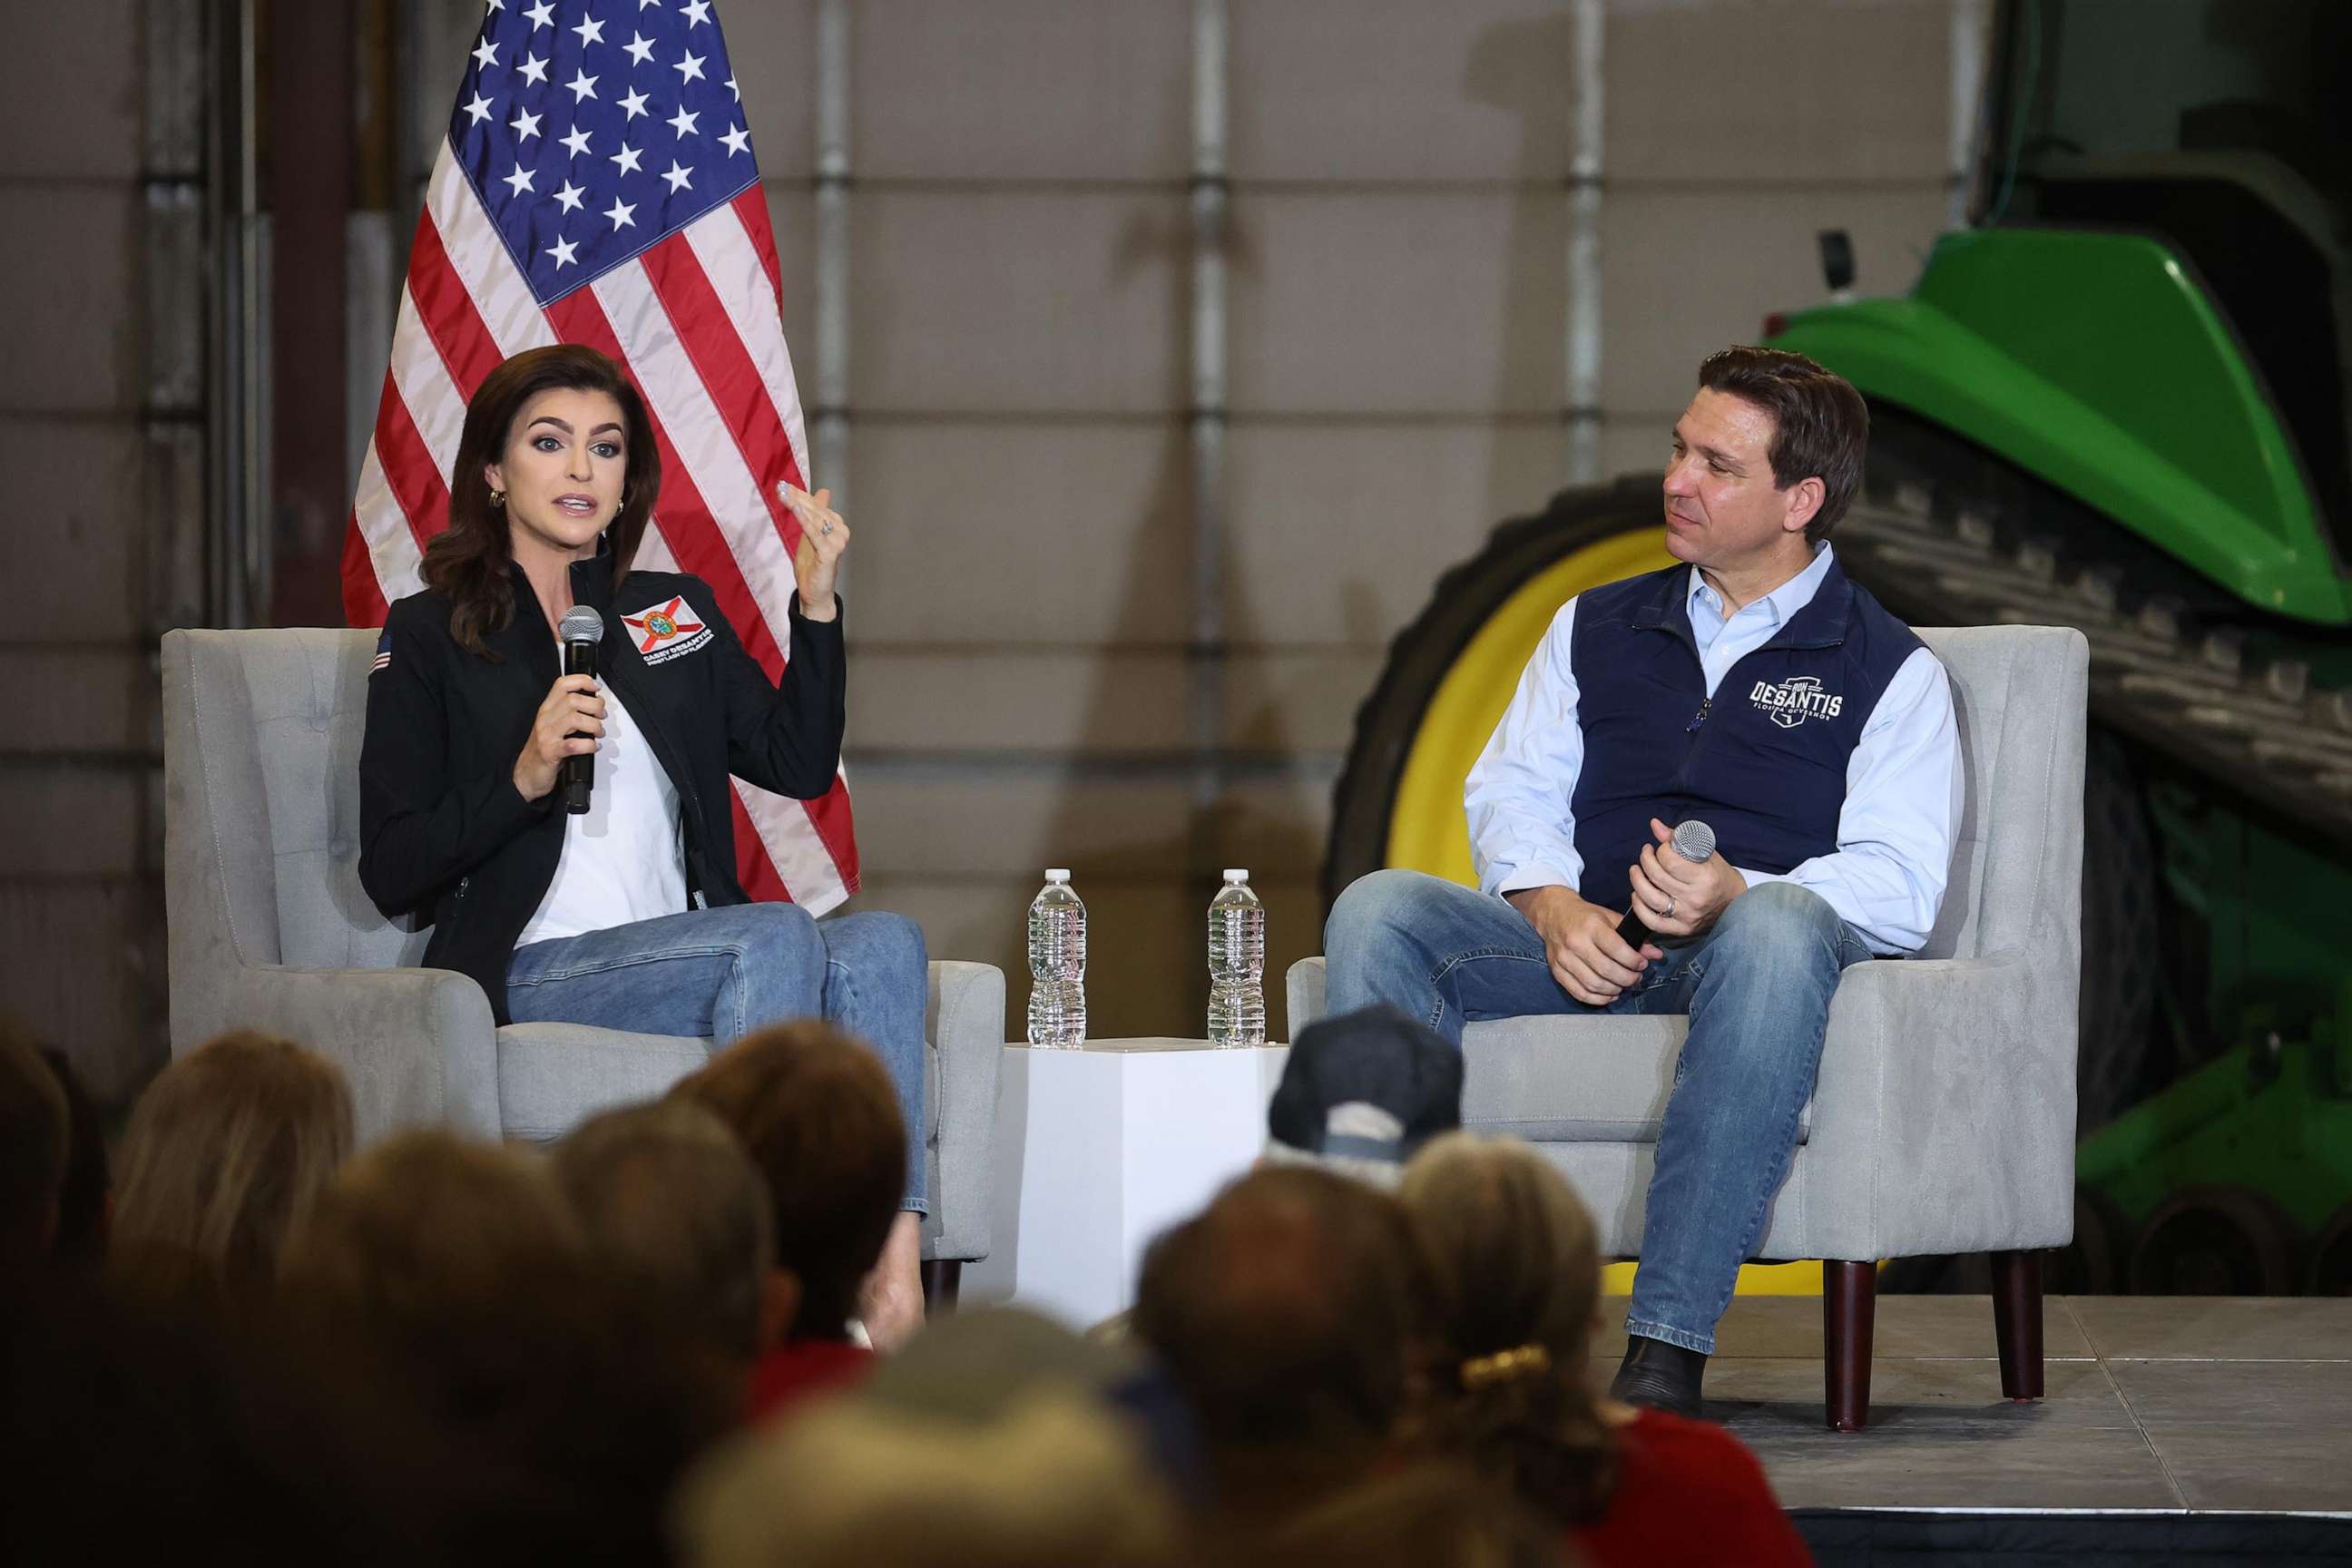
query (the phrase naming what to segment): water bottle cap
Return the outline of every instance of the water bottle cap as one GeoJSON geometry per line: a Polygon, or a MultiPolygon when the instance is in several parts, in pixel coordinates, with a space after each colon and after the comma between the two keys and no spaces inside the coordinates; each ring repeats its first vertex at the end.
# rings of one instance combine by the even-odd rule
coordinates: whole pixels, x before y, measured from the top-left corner
{"type": "Polygon", "coordinates": [[[1246,883],[1249,874],[1247,868],[1227,868],[1223,871],[1223,881],[1230,884],[1246,883]]]}
{"type": "Polygon", "coordinates": [[[1071,879],[1071,871],[1066,868],[1049,868],[1045,873],[1047,883],[1067,883],[1071,879]]]}

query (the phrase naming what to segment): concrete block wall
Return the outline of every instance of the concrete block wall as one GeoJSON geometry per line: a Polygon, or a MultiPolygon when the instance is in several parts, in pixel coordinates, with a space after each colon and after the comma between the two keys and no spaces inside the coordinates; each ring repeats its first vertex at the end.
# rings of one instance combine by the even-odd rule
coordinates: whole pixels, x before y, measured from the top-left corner
{"type": "Polygon", "coordinates": [[[150,424],[170,368],[149,350],[146,249],[152,216],[142,176],[188,150],[146,115],[140,44],[159,8],[132,0],[90,0],[65,22],[15,30],[15,82],[0,110],[0,295],[6,302],[5,353],[0,353],[0,466],[13,492],[0,532],[7,613],[0,621],[0,1013],[17,1015],[47,1040],[70,1048],[97,1093],[118,1099],[149,1071],[163,1051],[160,860],[160,729],[152,641],[180,592],[171,574],[192,535],[154,513],[157,503],[189,500],[188,447],[150,424]]]}
{"type": "MultiPolygon", "coordinates": [[[[1218,766],[1202,772],[1193,733],[1195,531],[1190,445],[1192,0],[859,0],[852,5],[849,460],[843,500],[860,531],[850,582],[852,769],[870,904],[919,918],[936,952],[1004,965],[1019,1026],[1022,911],[1047,864],[1070,864],[1093,917],[1092,1021],[1096,1034],[1197,1033],[1205,994],[1200,921],[1219,866],[1248,864],[1271,908],[1270,1008],[1282,1036],[1281,966],[1320,947],[1318,875],[1338,765],[1390,638],[1422,608],[1438,574],[1571,479],[1568,182],[1577,145],[1579,5],[1503,0],[1230,0],[1227,83],[1232,228],[1224,343],[1231,416],[1220,482],[1223,646],[1211,659],[1218,766]]],[[[1951,0],[1611,0],[1600,9],[1598,477],[1655,465],[1704,353],[1756,335],[1766,312],[1820,300],[1815,231],[1850,229],[1866,290],[1906,288],[1945,216],[1951,168],[1951,0]]],[[[814,3],[736,7],[727,19],[787,260],[810,269],[814,3]]],[[[789,321],[807,389],[810,332],[789,321]]]]}

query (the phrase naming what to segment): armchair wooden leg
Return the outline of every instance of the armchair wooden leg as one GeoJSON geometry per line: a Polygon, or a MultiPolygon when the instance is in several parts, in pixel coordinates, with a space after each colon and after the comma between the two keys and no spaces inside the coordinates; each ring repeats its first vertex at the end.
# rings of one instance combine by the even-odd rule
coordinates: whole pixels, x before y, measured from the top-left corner
{"type": "Polygon", "coordinates": [[[920,1263],[921,1283],[928,1310],[933,1314],[942,1314],[955,1310],[960,1289],[961,1264],[960,1260],[930,1259],[920,1263]]]}
{"type": "Polygon", "coordinates": [[[1990,1253],[1997,1343],[2003,1394],[2012,1401],[2040,1400],[2044,1394],[2042,1254],[2038,1250],[2013,1250],[1990,1253]]]}
{"type": "Polygon", "coordinates": [[[1875,1261],[1827,1260],[1823,1265],[1823,1296],[1826,1413],[1828,1425],[1838,1431],[1858,1432],[1866,1426],[1869,1412],[1877,1267],[1875,1261]]]}

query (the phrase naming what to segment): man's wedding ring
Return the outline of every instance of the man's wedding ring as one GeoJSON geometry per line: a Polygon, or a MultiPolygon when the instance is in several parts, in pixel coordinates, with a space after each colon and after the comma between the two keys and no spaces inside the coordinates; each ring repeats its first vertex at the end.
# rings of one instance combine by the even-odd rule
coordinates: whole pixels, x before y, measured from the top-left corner
{"type": "Polygon", "coordinates": [[[1666,919],[1675,919],[1676,901],[1675,896],[1670,895],[1664,914],[1666,919]]]}

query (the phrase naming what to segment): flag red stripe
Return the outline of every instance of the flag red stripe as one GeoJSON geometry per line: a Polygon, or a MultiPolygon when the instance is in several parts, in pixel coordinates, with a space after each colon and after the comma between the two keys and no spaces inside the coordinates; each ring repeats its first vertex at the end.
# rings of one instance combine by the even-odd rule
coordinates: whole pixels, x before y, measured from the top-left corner
{"type": "Polygon", "coordinates": [[[503,357],[446,251],[429,209],[420,216],[411,254],[408,285],[421,320],[462,398],[468,399],[503,357]]]}
{"type": "MultiPolygon", "coordinates": [[[[731,787],[728,791],[737,857],[739,879],[749,897],[755,901],[793,901],[790,891],[766,851],[764,843],[738,791],[731,787]]],[[[845,877],[845,884],[855,891],[855,883],[845,877]]]]}
{"type": "Polygon", "coordinates": [[[448,493],[437,465],[419,434],[391,371],[387,368],[374,431],[379,461],[421,552],[428,540],[447,527],[448,493]]]}
{"type": "Polygon", "coordinates": [[[783,426],[761,374],[682,231],[645,252],[639,259],[688,357],[709,393],[754,480],[787,552],[798,548],[799,526],[788,505],[774,492],[779,479],[806,488],[783,426]]]}
{"type": "Polygon", "coordinates": [[[380,626],[389,610],[376,576],[374,565],[355,510],[350,514],[341,556],[341,569],[342,598],[348,624],[354,627],[380,626]]]}
{"type": "MultiPolygon", "coordinates": [[[[690,471],[677,454],[659,416],[647,408],[662,466],[662,484],[656,511],[662,531],[681,568],[707,583],[746,647],[772,680],[780,678],[785,662],[690,471]]],[[[563,340],[592,346],[628,369],[628,361],[593,289],[580,289],[547,308],[547,317],[563,340]]]]}
{"type": "MultiPolygon", "coordinates": [[[[746,647],[772,680],[781,679],[783,660],[723,538],[657,415],[647,411],[663,465],[661,497],[656,508],[662,531],[682,568],[707,583],[746,647]]],[[[739,879],[751,898],[766,902],[792,899],[739,795],[730,787],[729,796],[739,879]]],[[[547,308],[548,320],[563,340],[594,347],[625,367],[628,363],[593,289],[580,289],[547,308]]],[[[838,867],[842,858],[820,829],[819,837],[838,867]]],[[[844,871],[845,885],[855,887],[844,871]]]]}
{"type": "MultiPolygon", "coordinates": [[[[796,548],[799,533],[796,519],[772,490],[778,474],[805,489],[805,481],[768,388],[683,233],[645,252],[640,260],[690,360],[729,424],[730,433],[754,476],[786,550],[796,548]]],[[[838,782],[823,798],[801,803],[813,828],[851,891],[858,883],[854,820],[847,789],[838,782]]],[[[751,230],[755,247],[767,237],[761,261],[774,279],[772,237],[766,236],[764,206],[758,208],[759,226],[751,230]]]]}
{"type": "Polygon", "coordinates": [[[824,797],[803,803],[814,828],[840,875],[846,889],[854,894],[859,889],[860,876],[851,798],[845,782],[838,777],[824,797]]]}
{"type": "Polygon", "coordinates": [[[780,259],[762,184],[755,184],[735,198],[731,205],[750,238],[767,275],[781,315],[782,302],[780,259]]]}

